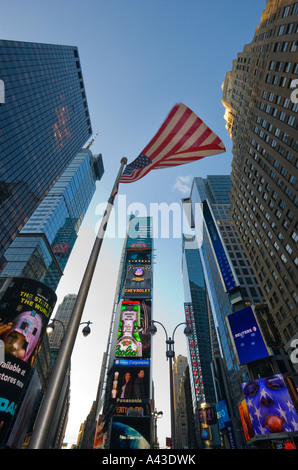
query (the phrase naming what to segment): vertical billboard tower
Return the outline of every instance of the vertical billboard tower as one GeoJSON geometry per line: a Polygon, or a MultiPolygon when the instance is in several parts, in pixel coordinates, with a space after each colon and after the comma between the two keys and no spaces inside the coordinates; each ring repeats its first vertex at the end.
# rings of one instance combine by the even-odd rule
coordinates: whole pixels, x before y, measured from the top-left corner
{"type": "Polygon", "coordinates": [[[104,434],[104,439],[95,441],[95,448],[104,447],[112,449],[150,449],[151,409],[151,337],[147,332],[151,319],[152,287],[152,230],[150,217],[137,217],[131,216],[125,241],[120,269],[115,301],[115,307],[108,344],[110,345],[107,357],[105,375],[106,384],[104,394],[103,405],[98,422],[104,434]]]}

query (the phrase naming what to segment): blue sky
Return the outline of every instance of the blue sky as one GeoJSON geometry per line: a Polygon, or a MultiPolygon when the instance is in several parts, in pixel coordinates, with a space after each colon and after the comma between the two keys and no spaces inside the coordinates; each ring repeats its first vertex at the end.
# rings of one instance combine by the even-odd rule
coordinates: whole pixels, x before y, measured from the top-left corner
{"type": "MultiPolygon", "coordinates": [[[[175,103],[182,102],[191,108],[224,141],[227,152],[218,156],[209,157],[195,163],[166,170],[154,171],[136,183],[120,185],[118,196],[126,197],[127,206],[136,203],[144,204],[149,213],[150,203],[180,203],[180,198],[188,196],[193,176],[205,177],[210,174],[231,174],[232,144],[225,127],[221,85],[237,54],[252,40],[266,2],[262,0],[211,0],[207,2],[200,0],[58,0],[45,1],[33,0],[1,0],[0,29],[2,39],[61,44],[78,46],[93,130],[99,134],[92,147],[92,151],[103,155],[105,172],[81,229],[79,238],[57,292],[60,303],[66,293],[77,293],[84,267],[87,262],[95,236],[95,226],[99,219],[98,206],[108,199],[122,156],[132,161],[151,139],[175,103]]],[[[102,357],[106,347],[123,238],[107,238],[104,242],[82,320],[92,320],[92,334],[87,338],[78,336],[72,360],[71,408],[66,440],[69,444],[75,442],[79,427],[86,417],[95,398],[102,357]]],[[[154,292],[153,316],[165,325],[170,335],[176,324],[184,320],[181,269],[181,238],[155,239],[154,292]]],[[[164,417],[158,421],[160,445],[165,445],[165,437],[170,435],[168,380],[168,366],[165,355],[164,332],[160,331],[155,337],[153,373],[157,409],[164,411],[164,417]]],[[[176,332],[175,354],[186,354],[182,328],[176,332]]],[[[118,204],[116,199],[115,212],[117,216],[118,204]]]]}

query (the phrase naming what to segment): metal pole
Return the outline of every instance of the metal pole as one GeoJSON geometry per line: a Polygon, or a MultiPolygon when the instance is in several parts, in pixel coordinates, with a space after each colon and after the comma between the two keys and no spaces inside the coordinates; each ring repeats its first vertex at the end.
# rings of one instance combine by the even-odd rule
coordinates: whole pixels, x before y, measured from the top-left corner
{"type": "Polygon", "coordinates": [[[172,449],[175,449],[175,420],[174,399],[173,378],[172,364],[172,360],[175,354],[173,350],[171,349],[171,345],[175,343],[174,342],[170,337],[167,343],[169,344],[169,348],[167,352],[167,356],[169,359],[169,363],[170,385],[170,396],[171,418],[171,431],[172,445],[172,449]]]}
{"type": "Polygon", "coordinates": [[[46,448],[47,440],[52,423],[67,370],[70,363],[71,356],[79,326],[88,293],[98,257],[114,200],[117,187],[124,168],[127,162],[127,158],[122,158],[120,168],[108,201],[106,210],[102,220],[101,225],[92,250],[80,287],[71,317],[50,379],[49,384],[46,390],[36,422],[28,448],[31,449],[42,449],[46,448]]]}

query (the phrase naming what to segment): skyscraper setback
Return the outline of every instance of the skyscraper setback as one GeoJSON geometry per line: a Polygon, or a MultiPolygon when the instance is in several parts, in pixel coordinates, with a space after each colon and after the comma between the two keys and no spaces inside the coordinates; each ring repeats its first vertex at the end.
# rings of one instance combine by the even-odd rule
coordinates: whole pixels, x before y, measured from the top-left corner
{"type": "Polygon", "coordinates": [[[13,276],[22,276],[41,281],[53,289],[56,289],[78,235],[78,231],[95,191],[96,181],[100,180],[104,171],[101,153],[94,156],[88,148],[80,150],[53,186],[6,251],[5,256],[7,263],[2,272],[0,277],[13,276]]]}
{"type": "Polygon", "coordinates": [[[57,45],[0,40],[0,53],[1,77],[5,86],[5,99],[1,106],[0,121],[1,139],[0,197],[1,201],[0,212],[1,231],[0,240],[0,269],[5,263],[4,252],[73,158],[87,141],[92,132],[81,66],[77,47],[57,45]]]}
{"type": "Polygon", "coordinates": [[[226,109],[227,128],[233,143],[231,206],[231,212],[235,227],[263,294],[269,306],[284,344],[291,340],[298,328],[297,304],[298,300],[296,287],[298,259],[297,254],[297,208],[298,204],[297,187],[298,146],[297,139],[298,122],[297,118],[298,104],[293,98],[293,80],[297,79],[298,69],[297,55],[298,45],[297,38],[298,2],[291,0],[267,0],[266,7],[262,14],[260,24],[256,29],[252,42],[246,45],[233,62],[232,70],[226,74],[223,90],[223,103],[226,109]]]}

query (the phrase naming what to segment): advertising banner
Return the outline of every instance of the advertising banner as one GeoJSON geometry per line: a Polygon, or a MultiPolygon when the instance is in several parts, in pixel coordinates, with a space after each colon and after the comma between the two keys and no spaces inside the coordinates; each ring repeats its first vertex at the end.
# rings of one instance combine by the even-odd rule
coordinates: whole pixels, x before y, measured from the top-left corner
{"type": "Polygon", "coordinates": [[[188,339],[189,351],[191,359],[191,364],[190,371],[193,381],[196,399],[198,403],[205,399],[204,383],[203,382],[199,350],[197,339],[196,328],[193,307],[192,303],[184,303],[185,317],[187,325],[192,329],[192,335],[188,339]]]}
{"type": "Polygon", "coordinates": [[[124,290],[124,298],[133,297],[151,298],[151,265],[128,265],[126,269],[126,276],[124,290]]]}
{"type": "Polygon", "coordinates": [[[0,291],[0,341],[4,348],[4,359],[0,364],[0,443],[5,439],[10,424],[17,413],[20,405],[20,398],[26,388],[32,365],[39,350],[43,335],[57,299],[55,292],[42,283],[34,280],[22,278],[8,278],[4,283],[0,291]]]}
{"type": "Polygon", "coordinates": [[[150,417],[138,417],[140,418],[127,417],[113,416],[111,436],[109,449],[150,449],[150,417]]]}
{"type": "Polygon", "coordinates": [[[121,310],[117,339],[115,357],[118,358],[150,358],[151,348],[151,336],[147,332],[151,319],[151,302],[142,300],[123,300],[121,306],[121,310]]]}
{"type": "Polygon", "coordinates": [[[246,441],[249,441],[253,436],[254,438],[254,432],[253,430],[251,421],[247,406],[246,400],[242,400],[242,401],[238,408],[241,421],[246,441]]]}
{"type": "Polygon", "coordinates": [[[267,357],[271,354],[266,345],[252,307],[249,306],[229,315],[226,318],[229,327],[232,340],[234,344],[235,351],[238,357],[238,360],[241,365],[263,358],[267,357]]]}
{"type": "Polygon", "coordinates": [[[225,422],[229,421],[229,416],[227,407],[226,402],[225,400],[222,400],[216,403],[216,409],[218,421],[219,429],[221,430],[225,428],[225,422]]]}
{"type": "Polygon", "coordinates": [[[274,433],[298,431],[298,417],[292,401],[281,373],[276,375],[248,382],[242,384],[243,391],[247,407],[254,434],[259,435],[274,433]]]}
{"type": "Polygon", "coordinates": [[[209,406],[205,408],[199,410],[199,422],[207,425],[213,425],[217,423],[217,417],[216,410],[214,406],[209,406]]]}
{"type": "Polygon", "coordinates": [[[203,214],[205,225],[213,251],[217,265],[218,265],[224,289],[227,292],[240,285],[228,254],[226,250],[214,217],[210,208],[209,204],[206,199],[203,203],[203,214]]]}
{"type": "Polygon", "coordinates": [[[119,365],[118,367],[114,366],[110,388],[110,398],[118,405],[133,405],[138,406],[138,404],[149,403],[150,393],[150,366],[128,365],[127,366],[119,365]]]}

